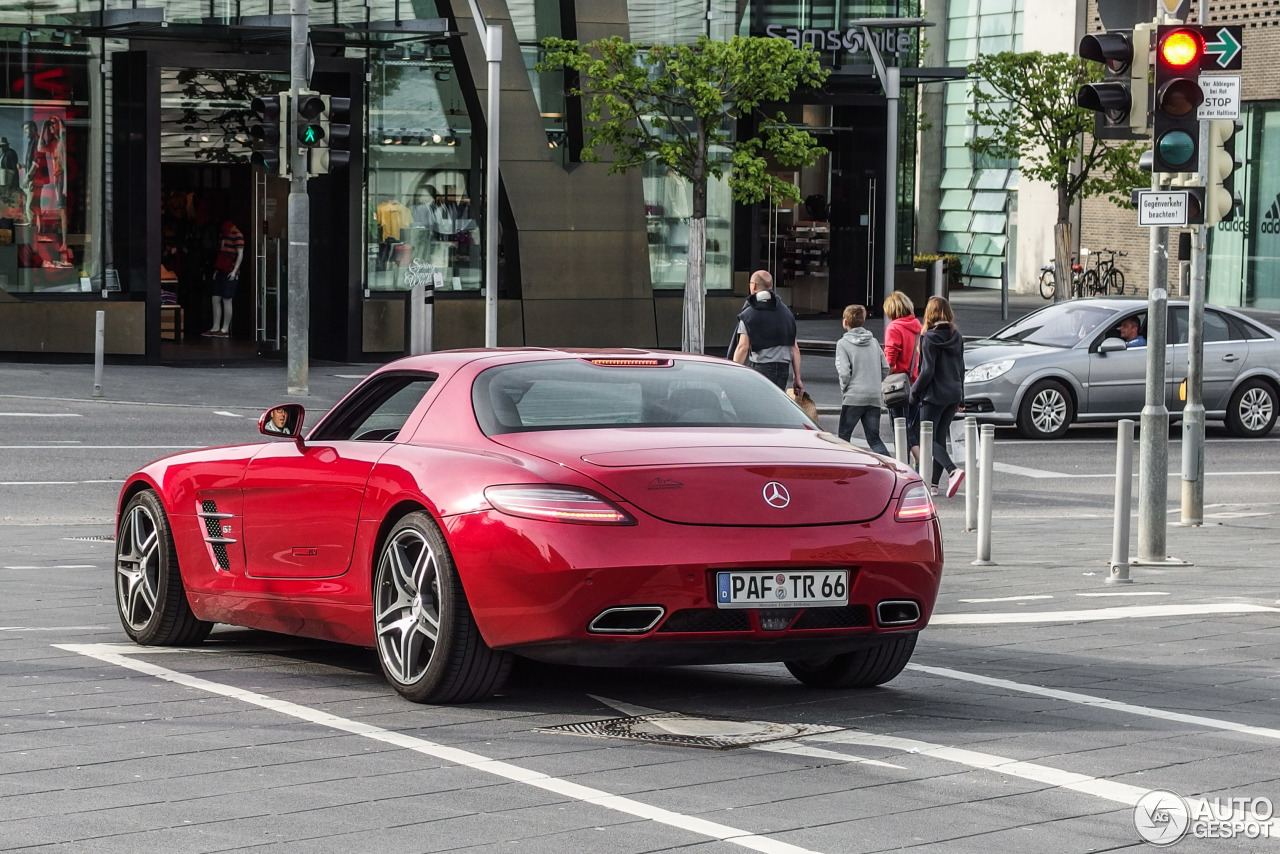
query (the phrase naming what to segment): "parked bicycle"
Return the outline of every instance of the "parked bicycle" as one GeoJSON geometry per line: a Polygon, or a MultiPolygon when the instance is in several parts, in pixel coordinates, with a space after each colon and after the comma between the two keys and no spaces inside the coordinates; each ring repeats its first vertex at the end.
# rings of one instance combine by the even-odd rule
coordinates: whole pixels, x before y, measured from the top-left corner
{"type": "MultiPolygon", "coordinates": [[[[1094,265],[1088,268],[1087,264],[1073,263],[1070,287],[1067,294],[1068,298],[1079,298],[1085,296],[1106,296],[1109,292],[1119,296],[1125,292],[1125,278],[1123,273],[1116,265],[1115,259],[1127,255],[1124,251],[1108,249],[1091,250],[1082,246],[1079,257],[1086,260],[1091,254],[1094,258],[1094,265]]],[[[1043,299],[1053,299],[1056,287],[1056,264],[1052,260],[1041,267],[1040,291],[1043,299]]]]}
{"type": "MultiPolygon", "coordinates": [[[[1122,251],[1109,249],[1100,249],[1095,254],[1099,255],[1096,269],[1096,273],[1101,294],[1111,293],[1117,295],[1125,294],[1125,278],[1123,272],[1116,267],[1115,260],[1117,256],[1123,257],[1128,254],[1122,251]],[[1103,255],[1108,256],[1104,261],[1103,255]]],[[[1132,292],[1136,293],[1136,287],[1132,292]]]]}
{"type": "MultiPolygon", "coordinates": [[[[1039,281],[1041,295],[1044,299],[1049,300],[1054,298],[1056,287],[1056,263],[1053,259],[1042,266],[1039,281]]],[[[1070,288],[1068,292],[1068,296],[1078,295],[1081,279],[1085,272],[1081,264],[1073,263],[1071,267],[1072,271],[1070,288]]]]}

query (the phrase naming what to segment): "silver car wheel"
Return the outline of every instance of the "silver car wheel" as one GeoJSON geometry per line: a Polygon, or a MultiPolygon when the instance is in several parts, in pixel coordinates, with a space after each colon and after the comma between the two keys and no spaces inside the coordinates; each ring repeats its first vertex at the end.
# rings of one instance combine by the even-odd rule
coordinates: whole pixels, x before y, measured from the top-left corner
{"type": "Polygon", "coordinates": [[[430,662],[438,640],[440,627],[440,593],[436,557],[424,535],[411,527],[396,533],[383,550],[376,576],[375,622],[379,652],[389,676],[407,686],[422,678],[430,662]]]}
{"type": "Polygon", "coordinates": [[[1263,388],[1255,386],[1247,389],[1240,399],[1238,406],[1238,412],[1241,423],[1252,432],[1261,431],[1270,423],[1273,417],[1273,405],[1271,395],[1263,388]]]}
{"type": "Polygon", "coordinates": [[[116,588],[120,613],[129,627],[139,632],[144,630],[155,612],[160,582],[160,541],[157,521],[145,505],[138,504],[129,509],[118,533],[118,551],[116,559],[116,588]]]}
{"type": "Polygon", "coordinates": [[[1061,391],[1056,386],[1049,386],[1040,390],[1034,397],[1031,403],[1031,419],[1036,429],[1043,433],[1053,433],[1061,429],[1066,420],[1068,407],[1068,403],[1061,391]]]}

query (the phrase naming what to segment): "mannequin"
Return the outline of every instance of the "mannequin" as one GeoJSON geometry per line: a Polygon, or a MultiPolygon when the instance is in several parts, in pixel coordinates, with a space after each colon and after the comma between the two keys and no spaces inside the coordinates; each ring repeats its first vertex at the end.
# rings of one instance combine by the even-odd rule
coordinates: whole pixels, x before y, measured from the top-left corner
{"type": "Polygon", "coordinates": [[[227,220],[222,223],[218,254],[215,259],[211,298],[213,321],[211,328],[202,335],[208,337],[228,337],[232,316],[232,306],[244,253],[244,236],[232,221],[227,220]]]}

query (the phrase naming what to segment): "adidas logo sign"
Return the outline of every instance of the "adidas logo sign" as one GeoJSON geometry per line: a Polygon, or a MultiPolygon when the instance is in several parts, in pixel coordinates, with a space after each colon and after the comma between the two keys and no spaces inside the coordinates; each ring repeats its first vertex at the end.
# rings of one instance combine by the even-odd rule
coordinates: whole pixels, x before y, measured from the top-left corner
{"type": "Polygon", "coordinates": [[[1280,195],[1278,195],[1264,216],[1263,221],[1260,226],[1260,232],[1270,234],[1280,234],[1280,195]]]}

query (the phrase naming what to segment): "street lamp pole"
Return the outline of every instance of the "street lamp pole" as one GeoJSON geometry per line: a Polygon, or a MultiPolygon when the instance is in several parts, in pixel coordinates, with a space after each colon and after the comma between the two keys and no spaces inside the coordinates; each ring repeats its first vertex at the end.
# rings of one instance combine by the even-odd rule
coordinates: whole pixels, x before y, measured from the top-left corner
{"type": "Polygon", "coordinates": [[[482,37],[487,65],[487,127],[485,215],[485,347],[497,347],[497,320],[499,213],[500,174],[499,170],[500,148],[499,122],[500,112],[502,43],[502,28],[498,25],[487,24],[476,0],[468,0],[478,36],[482,37]]]}

